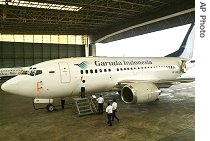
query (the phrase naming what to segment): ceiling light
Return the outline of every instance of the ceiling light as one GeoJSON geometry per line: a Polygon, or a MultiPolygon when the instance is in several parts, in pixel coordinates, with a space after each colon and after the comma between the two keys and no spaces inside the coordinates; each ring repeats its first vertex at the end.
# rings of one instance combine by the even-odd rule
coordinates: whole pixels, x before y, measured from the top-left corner
{"type": "Polygon", "coordinates": [[[78,11],[83,7],[72,6],[64,5],[54,4],[48,3],[34,2],[30,1],[14,0],[0,0],[0,4],[3,5],[19,6],[24,7],[31,7],[36,8],[51,9],[58,10],[73,11],[78,11]]]}

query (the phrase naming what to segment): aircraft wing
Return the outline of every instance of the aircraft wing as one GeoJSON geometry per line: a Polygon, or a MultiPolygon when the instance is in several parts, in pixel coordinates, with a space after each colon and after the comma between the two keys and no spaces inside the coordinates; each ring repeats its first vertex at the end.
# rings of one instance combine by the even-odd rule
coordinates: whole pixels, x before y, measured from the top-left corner
{"type": "Polygon", "coordinates": [[[159,88],[166,88],[171,86],[172,85],[178,84],[181,83],[188,83],[196,81],[195,80],[195,78],[193,77],[184,77],[186,78],[182,77],[179,77],[175,79],[165,79],[157,81],[152,82],[159,88]]]}
{"type": "Polygon", "coordinates": [[[194,82],[195,80],[195,78],[193,77],[177,77],[179,78],[171,79],[167,79],[157,80],[159,81],[155,80],[148,81],[140,80],[125,80],[118,82],[116,86],[117,88],[121,88],[127,84],[134,83],[141,83],[139,82],[143,83],[145,82],[146,83],[151,83],[155,84],[158,88],[167,88],[173,85],[179,84],[182,83],[187,83],[194,82]]]}

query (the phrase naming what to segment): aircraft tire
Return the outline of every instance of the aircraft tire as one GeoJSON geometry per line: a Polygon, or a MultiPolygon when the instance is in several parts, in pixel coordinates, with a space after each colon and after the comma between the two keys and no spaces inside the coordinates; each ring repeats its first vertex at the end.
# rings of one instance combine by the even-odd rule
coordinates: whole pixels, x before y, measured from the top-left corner
{"type": "Polygon", "coordinates": [[[55,106],[51,104],[48,104],[47,107],[46,107],[49,112],[51,112],[55,110],[55,106]]]}

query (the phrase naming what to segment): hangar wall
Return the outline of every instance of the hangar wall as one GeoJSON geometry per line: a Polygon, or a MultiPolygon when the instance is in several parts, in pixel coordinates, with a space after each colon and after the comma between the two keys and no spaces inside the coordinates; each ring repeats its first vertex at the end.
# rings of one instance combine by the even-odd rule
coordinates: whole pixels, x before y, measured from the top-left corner
{"type": "MultiPolygon", "coordinates": [[[[25,40],[21,42],[15,42],[23,39],[18,39],[14,37],[16,36],[10,36],[11,39],[5,39],[1,38],[0,43],[0,68],[7,67],[20,67],[29,66],[40,62],[59,58],[76,57],[85,56],[85,46],[83,43],[83,37],[81,37],[81,40],[75,39],[74,41],[71,37],[71,42],[67,40],[67,43],[65,38],[60,39],[60,38],[61,37],[57,38],[61,40],[49,40],[48,38],[44,38],[44,41],[42,34],[40,40],[38,36],[37,35],[35,39],[33,36],[33,41],[29,42],[29,37],[26,41],[28,42],[24,42],[25,40]],[[70,43],[76,43],[74,44],[68,44],[70,43]],[[47,42],[51,42],[52,43],[47,43],[47,42]]],[[[61,35],[64,37],[66,36],[61,35]]]]}

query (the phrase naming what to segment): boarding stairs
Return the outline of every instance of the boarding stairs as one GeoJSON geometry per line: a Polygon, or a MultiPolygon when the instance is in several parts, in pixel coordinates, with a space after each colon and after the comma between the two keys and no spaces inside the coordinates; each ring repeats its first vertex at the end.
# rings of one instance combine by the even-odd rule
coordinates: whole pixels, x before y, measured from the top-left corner
{"type": "Polygon", "coordinates": [[[74,102],[74,112],[76,112],[79,116],[83,116],[93,114],[97,112],[97,110],[94,103],[92,98],[73,98],[74,102]]]}

